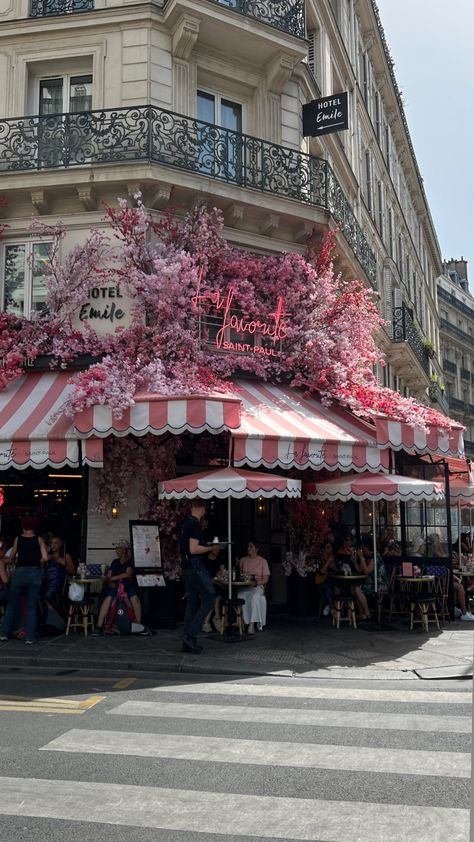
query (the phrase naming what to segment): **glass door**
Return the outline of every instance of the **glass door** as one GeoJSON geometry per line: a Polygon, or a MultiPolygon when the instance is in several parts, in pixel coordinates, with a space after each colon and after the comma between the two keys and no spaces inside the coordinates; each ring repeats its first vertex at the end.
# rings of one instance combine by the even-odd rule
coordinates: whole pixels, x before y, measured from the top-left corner
{"type": "Polygon", "coordinates": [[[204,121],[211,125],[205,126],[200,126],[198,130],[199,140],[199,151],[198,155],[199,171],[227,181],[240,183],[242,179],[242,105],[222,97],[218,94],[198,90],[197,99],[197,116],[200,121],[204,121]]]}
{"type": "Polygon", "coordinates": [[[85,162],[90,158],[85,150],[86,136],[90,134],[90,118],[83,116],[92,110],[92,74],[85,75],[64,76],[39,80],[39,113],[38,154],[40,166],[49,167],[68,166],[72,164],[85,162]],[[81,116],[72,118],[72,114],[81,116]]]}

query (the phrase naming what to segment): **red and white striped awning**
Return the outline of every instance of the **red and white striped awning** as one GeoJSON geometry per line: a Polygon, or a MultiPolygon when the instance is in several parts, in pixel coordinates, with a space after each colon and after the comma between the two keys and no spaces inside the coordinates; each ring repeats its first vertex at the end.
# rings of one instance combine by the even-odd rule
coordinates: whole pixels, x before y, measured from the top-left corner
{"type": "Polygon", "coordinates": [[[352,474],[334,479],[310,483],[305,487],[308,500],[344,501],[353,500],[359,501],[368,500],[376,502],[382,500],[390,501],[394,500],[409,501],[437,501],[445,499],[444,483],[405,476],[389,474],[364,473],[357,475],[352,474]]]}
{"type": "Polygon", "coordinates": [[[0,393],[0,469],[35,467],[39,469],[46,467],[61,468],[67,465],[76,468],[82,463],[101,468],[103,462],[103,442],[94,438],[80,445],[71,418],[67,417],[62,410],[67,396],[72,387],[68,383],[71,374],[63,371],[49,372],[31,372],[19,378],[0,393]]]}
{"type": "Polygon", "coordinates": [[[233,464],[238,467],[248,465],[253,467],[264,466],[270,469],[277,467],[303,469],[307,468],[336,470],[377,471],[388,469],[389,461],[388,451],[377,446],[374,426],[352,416],[348,411],[334,405],[326,407],[316,397],[304,398],[302,391],[287,387],[249,381],[236,380],[234,384],[238,395],[242,402],[241,421],[239,429],[232,432],[233,448],[233,464]]]}
{"type": "Polygon", "coordinates": [[[458,478],[450,479],[449,486],[450,499],[453,503],[470,506],[474,504],[474,485],[467,478],[458,478]]]}
{"type": "Polygon", "coordinates": [[[130,435],[143,436],[149,433],[160,435],[168,432],[177,435],[186,432],[197,434],[207,431],[214,434],[238,428],[240,423],[240,400],[238,396],[214,393],[204,396],[162,396],[155,394],[142,393],[135,395],[134,404],[126,410],[120,419],[108,405],[96,405],[76,415],[74,421],[75,429],[81,438],[97,437],[104,438],[112,435],[120,437],[130,435]]]}
{"type": "Polygon", "coordinates": [[[380,447],[431,455],[464,457],[463,426],[457,425],[450,429],[443,429],[433,426],[429,426],[427,431],[422,430],[407,423],[379,415],[375,420],[377,442],[380,447]]]}
{"type": "Polygon", "coordinates": [[[198,497],[205,499],[218,498],[222,499],[233,498],[253,498],[264,497],[268,498],[279,497],[299,498],[301,494],[301,481],[283,476],[236,469],[229,467],[221,469],[208,471],[167,480],[159,483],[159,498],[168,500],[177,499],[191,499],[198,497]]]}

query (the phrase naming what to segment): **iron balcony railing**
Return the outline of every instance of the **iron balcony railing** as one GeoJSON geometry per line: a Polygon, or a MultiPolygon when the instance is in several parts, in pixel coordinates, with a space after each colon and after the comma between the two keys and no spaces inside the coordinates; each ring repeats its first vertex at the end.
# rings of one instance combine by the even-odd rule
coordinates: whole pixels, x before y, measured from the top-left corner
{"type": "Polygon", "coordinates": [[[474,307],[470,307],[460,300],[455,296],[451,293],[447,292],[442,286],[437,286],[437,293],[438,297],[449,303],[455,308],[470,318],[474,320],[474,307]]]}
{"type": "Polygon", "coordinates": [[[443,370],[446,372],[456,375],[457,371],[457,367],[456,363],[454,363],[447,359],[443,359],[443,370]]]}
{"type": "Polygon", "coordinates": [[[448,415],[449,409],[449,405],[444,390],[440,387],[439,383],[430,383],[429,388],[429,397],[432,402],[437,403],[441,411],[448,415]]]}
{"type": "Polygon", "coordinates": [[[350,205],[332,169],[324,159],[162,109],[149,106],[139,106],[41,117],[35,116],[0,121],[0,173],[78,167],[144,161],[163,165],[325,209],[330,212],[371,282],[376,281],[376,260],[350,205]]]}
{"type": "Polygon", "coordinates": [[[416,326],[411,314],[405,304],[394,308],[393,323],[393,341],[396,343],[407,342],[424,372],[429,376],[429,364],[421,334],[416,326]]]}
{"type": "Polygon", "coordinates": [[[470,382],[471,378],[471,371],[465,368],[461,368],[460,373],[461,379],[465,380],[469,382],[470,382]]]}
{"type": "Polygon", "coordinates": [[[95,6],[95,0],[30,0],[30,17],[35,17],[58,16],[79,12],[90,11],[94,10],[95,6]]]}
{"type": "Polygon", "coordinates": [[[469,345],[471,349],[473,345],[473,335],[469,334],[458,327],[452,324],[444,318],[440,318],[440,330],[445,331],[456,337],[460,341],[469,345]]]}
{"type": "Polygon", "coordinates": [[[305,0],[210,0],[216,4],[227,7],[261,22],[300,38],[305,38],[306,31],[305,20],[305,0]]]}
{"type": "Polygon", "coordinates": [[[467,406],[464,401],[461,400],[452,396],[449,396],[448,400],[450,408],[458,412],[462,413],[466,412],[467,406]]]}

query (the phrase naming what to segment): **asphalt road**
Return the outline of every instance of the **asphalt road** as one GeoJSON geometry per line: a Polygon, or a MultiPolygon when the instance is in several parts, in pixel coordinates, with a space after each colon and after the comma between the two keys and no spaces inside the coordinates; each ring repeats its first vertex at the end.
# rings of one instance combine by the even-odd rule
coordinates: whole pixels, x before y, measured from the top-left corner
{"type": "Polygon", "coordinates": [[[415,842],[467,840],[470,789],[471,685],[466,681],[346,681],[269,677],[241,679],[234,676],[144,675],[64,673],[4,668],[0,674],[0,842],[93,842],[254,842],[260,840],[323,842],[415,842]]]}

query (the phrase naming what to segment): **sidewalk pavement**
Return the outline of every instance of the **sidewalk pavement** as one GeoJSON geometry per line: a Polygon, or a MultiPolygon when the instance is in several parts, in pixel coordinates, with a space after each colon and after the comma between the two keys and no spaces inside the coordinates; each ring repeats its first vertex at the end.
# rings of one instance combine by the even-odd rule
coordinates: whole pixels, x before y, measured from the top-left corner
{"type": "Polygon", "coordinates": [[[388,629],[360,628],[356,630],[346,627],[336,630],[323,620],[300,621],[294,618],[280,616],[271,619],[271,625],[254,637],[231,643],[222,642],[220,634],[203,635],[200,641],[204,649],[199,655],[181,654],[182,625],[172,629],[159,629],[150,637],[125,637],[107,636],[84,638],[82,634],[42,638],[33,646],[26,646],[23,641],[12,640],[0,644],[0,665],[12,668],[39,667],[61,670],[104,670],[187,672],[207,674],[267,675],[273,674],[311,678],[360,679],[396,679],[472,677],[474,629],[470,624],[454,621],[440,631],[432,630],[429,634],[392,627],[388,629]]]}

